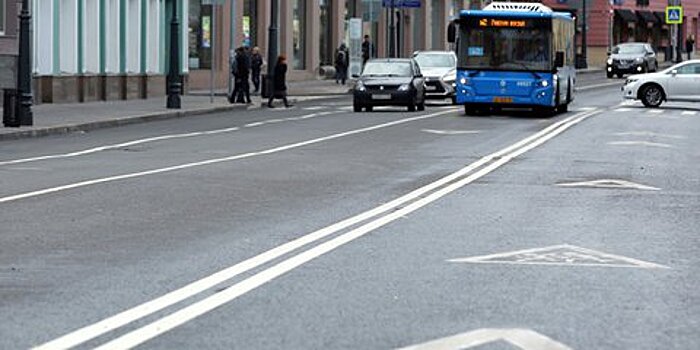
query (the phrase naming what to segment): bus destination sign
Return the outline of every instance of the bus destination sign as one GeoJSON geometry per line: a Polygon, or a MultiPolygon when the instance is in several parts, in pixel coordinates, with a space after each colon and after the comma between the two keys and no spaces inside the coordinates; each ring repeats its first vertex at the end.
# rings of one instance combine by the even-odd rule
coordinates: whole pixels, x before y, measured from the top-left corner
{"type": "Polygon", "coordinates": [[[503,19],[496,19],[490,18],[492,19],[479,19],[479,27],[503,27],[518,28],[522,28],[527,27],[527,23],[525,20],[503,19]]]}

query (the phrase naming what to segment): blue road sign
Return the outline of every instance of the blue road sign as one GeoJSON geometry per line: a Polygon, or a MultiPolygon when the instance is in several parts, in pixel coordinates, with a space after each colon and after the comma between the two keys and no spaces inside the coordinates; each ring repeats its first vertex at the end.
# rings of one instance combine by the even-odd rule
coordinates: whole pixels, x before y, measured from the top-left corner
{"type": "Polygon", "coordinates": [[[382,6],[385,7],[391,7],[393,1],[393,6],[397,8],[420,8],[421,6],[421,0],[383,0],[382,2],[382,6]]]}
{"type": "Polygon", "coordinates": [[[683,18],[683,10],[681,6],[668,6],[666,9],[666,23],[669,24],[682,24],[683,18]]]}

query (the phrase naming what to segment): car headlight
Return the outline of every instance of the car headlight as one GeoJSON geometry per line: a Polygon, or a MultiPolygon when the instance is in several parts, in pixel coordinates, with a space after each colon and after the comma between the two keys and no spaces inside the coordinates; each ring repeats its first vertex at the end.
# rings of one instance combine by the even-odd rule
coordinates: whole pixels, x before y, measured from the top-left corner
{"type": "Polygon", "coordinates": [[[403,84],[399,86],[398,91],[408,91],[410,88],[410,84],[403,84]]]}
{"type": "Polygon", "coordinates": [[[612,58],[608,58],[607,60],[607,64],[611,65],[613,64],[613,60],[612,58]]]}
{"type": "Polygon", "coordinates": [[[634,60],[638,63],[642,63],[644,60],[643,58],[639,57],[638,57],[634,60]]]}
{"type": "Polygon", "coordinates": [[[361,92],[366,91],[366,87],[364,85],[362,81],[357,81],[355,88],[356,90],[361,92]]]}
{"type": "Polygon", "coordinates": [[[634,83],[638,81],[638,79],[634,78],[628,78],[625,82],[624,86],[625,85],[626,85],[634,83]]]}
{"type": "Polygon", "coordinates": [[[452,83],[456,81],[456,71],[457,70],[453,69],[448,72],[441,78],[444,82],[448,83],[452,83]]]}

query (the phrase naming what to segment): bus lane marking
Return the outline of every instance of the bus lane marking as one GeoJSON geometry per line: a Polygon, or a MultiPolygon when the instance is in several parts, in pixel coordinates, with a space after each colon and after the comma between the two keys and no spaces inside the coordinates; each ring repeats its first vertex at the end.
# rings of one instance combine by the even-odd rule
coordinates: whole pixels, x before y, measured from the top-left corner
{"type": "Polygon", "coordinates": [[[504,341],[523,350],[572,350],[571,348],[563,344],[530,329],[498,329],[485,328],[450,336],[415,345],[409,346],[397,350],[457,350],[477,348],[495,342],[504,341]]]}

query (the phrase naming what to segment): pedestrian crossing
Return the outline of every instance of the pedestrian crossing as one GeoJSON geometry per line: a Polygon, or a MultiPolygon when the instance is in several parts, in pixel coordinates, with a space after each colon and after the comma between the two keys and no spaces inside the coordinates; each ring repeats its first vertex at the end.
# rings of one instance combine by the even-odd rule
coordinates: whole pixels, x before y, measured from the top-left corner
{"type": "Polygon", "coordinates": [[[620,113],[633,112],[632,116],[639,117],[661,118],[674,119],[678,119],[682,117],[691,117],[700,115],[700,111],[665,108],[648,109],[644,108],[637,108],[619,107],[612,110],[612,112],[616,113],[620,113]]]}

